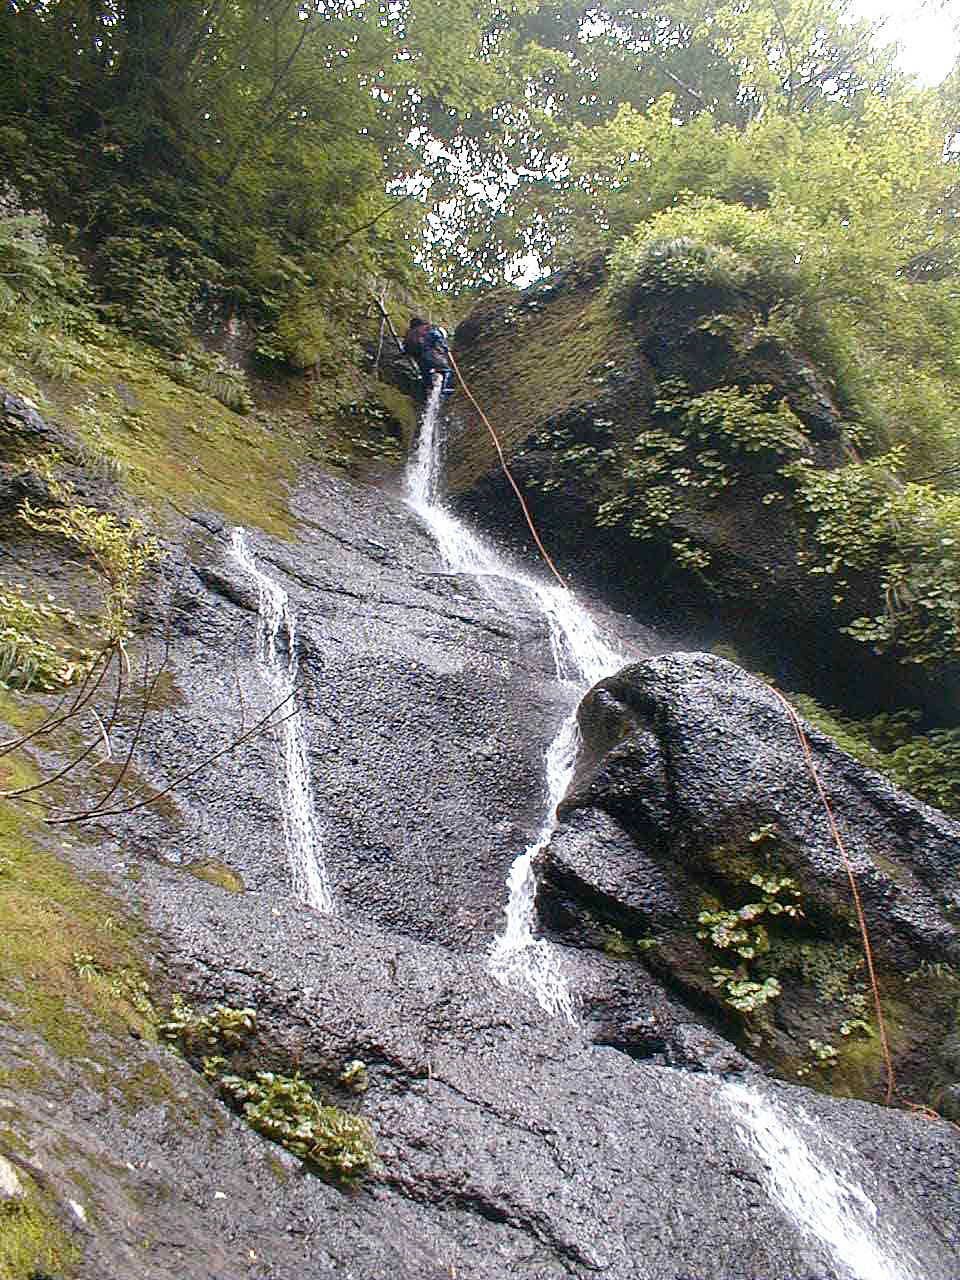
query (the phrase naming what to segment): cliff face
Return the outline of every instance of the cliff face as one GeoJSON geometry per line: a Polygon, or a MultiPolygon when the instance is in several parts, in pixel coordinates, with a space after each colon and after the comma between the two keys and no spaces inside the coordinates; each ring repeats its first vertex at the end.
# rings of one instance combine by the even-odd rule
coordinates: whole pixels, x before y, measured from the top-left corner
{"type": "MultiPolygon", "coordinates": [[[[794,462],[825,471],[857,457],[831,387],[808,357],[771,333],[753,298],[713,288],[633,295],[628,305],[608,301],[606,261],[601,255],[572,266],[521,293],[493,295],[473,310],[455,332],[457,360],[471,391],[489,415],[552,553],[582,582],[597,585],[625,609],[660,610],[679,630],[705,644],[731,638],[749,663],[852,710],[882,709],[893,701],[925,707],[935,718],[949,721],[958,708],[955,672],[942,666],[926,675],[849,638],[842,629],[860,615],[884,612],[882,587],[865,573],[824,574],[810,519],[785,473],[794,462]]],[[[522,546],[529,542],[488,433],[464,396],[455,398],[449,462],[449,489],[460,506],[505,529],[522,546]]]]}
{"type": "MultiPolygon", "coordinates": [[[[790,1125],[816,1167],[853,1177],[932,1280],[957,1272],[956,1132],[940,1119],[840,1101],[751,1073],[748,1088],[721,1078],[750,1072],[728,1013],[703,998],[702,984],[623,954],[623,912],[608,911],[588,884],[562,956],[583,1016],[572,1026],[490,978],[484,960],[504,907],[506,870],[543,821],[543,752],[579,694],[556,675],[547,628],[529,594],[447,569],[421,522],[396,494],[310,463],[308,442],[268,418],[250,421],[197,404],[188,424],[143,406],[122,440],[143,469],[134,482],[94,466],[69,427],[69,405],[40,414],[15,396],[5,402],[4,555],[26,588],[92,611],[86,565],[73,548],[28,528],[16,514],[24,497],[51,500],[27,459],[55,443],[86,506],[147,518],[164,551],[139,601],[130,649],[135,671],[164,662],[163,675],[145,698],[136,681],[103,710],[112,748],[44,792],[44,805],[69,810],[112,779],[131,745],[134,768],[118,794],[133,804],[189,773],[159,804],[60,829],[43,824],[50,810],[2,801],[0,896],[5,947],[0,995],[0,1156],[21,1184],[13,1206],[0,1202],[0,1247],[28,1222],[45,1224],[44,1247],[28,1264],[65,1280],[300,1280],[303,1276],[414,1280],[443,1276],[569,1278],[835,1274],[837,1251],[789,1212],[769,1175],[763,1126],[790,1125]],[[288,593],[297,624],[298,698],[335,914],[322,917],[295,899],[279,801],[274,741],[258,736],[211,760],[270,707],[255,640],[260,603],[255,581],[231,552],[231,525],[243,523],[256,565],[288,593]],[[369,1120],[378,1156],[359,1186],[332,1183],[242,1120],[226,1072],[251,1080],[261,1071],[304,1079],[345,1114],[369,1120]],[[177,996],[213,1021],[253,1009],[256,1032],[176,1035],[184,1057],[165,1046],[157,1026],[177,1024],[177,996]],[[367,1092],[352,1094],[344,1068],[357,1059],[366,1066],[367,1092]]],[[[49,778],[101,732],[91,718],[0,759],[5,789],[49,778]]],[[[609,636],[634,658],[676,648],[668,633],[588,597],[609,636]]],[[[952,928],[931,909],[927,933],[915,928],[901,963],[918,966],[952,942],[952,928]]],[[[28,733],[55,696],[7,691],[0,706],[5,723],[28,733]]],[[[561,937],[574,909],[550,870],[543,914],[561,937]]],[[[571,833],[586,790],[573,793],[551,866],[577,861],[571,833]]],[[[149,388],[128,372],[124,392],[142,407],[149,388]]],[[[696,903],[686,902],[685,943],[696,948],[696,903]]],[[[874,1096],[880,1071],[873,1059],[861,1094],[874,1096]]]]}

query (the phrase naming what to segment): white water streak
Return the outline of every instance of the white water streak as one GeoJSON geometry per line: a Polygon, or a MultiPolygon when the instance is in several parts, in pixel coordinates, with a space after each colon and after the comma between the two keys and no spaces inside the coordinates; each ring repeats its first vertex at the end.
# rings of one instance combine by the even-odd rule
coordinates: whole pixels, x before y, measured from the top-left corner
{"type": "MultiPolygon", "coordinates": [[[[418,447],[407,472],[408,501],[434,536],[443,559],[452,571],[477,575],[490,590],[499,579],[521,588],[533,598],[548,624],[556,677],[583,692],[600,679],[620,669],[627,659],[604,639],[592,618],[568,590],[558,583],[540,581],[518,571],[441,505],[442,443],[439,416],[441,398],[438,384],[431,394],[422,418],[418,447]]],[[[494,939],[489,960],[490,974],[507,987],[531,991],[546,1011],[573,1019],[572,999],[557,954],[544,939],[536,939],[536,882],[532,867],[533,859],[549,842],[556,822],[556,809],[569,784],[580,740],[575,713],[570,713],[546,752],[547,807],[537,840],[515,859],[506,881],[509,890],[504,931],[494,939]]]]}
{"type": "Polygon", "coordinates": [[[298,670],[295,625],[287,594],[280,585],[259,570],[253,560],[242,528],[233,528],[231,542],[233,554],[241,566],[257,583],[259,602],[257,653],[272,700],[276,703],[284,702],[276,716],[277,780],[285,839],[294,892],[298,899],[317,911],[328,914],[333,911],[333,900],[321,852],[321,841],[312,788],[303,719],[296,701],[298,670]]]}
{"type": "MultiPolygon", "coordinates": [[[[722,1089],[740,1123],[735,1127],[742,1142],[759,1156],[766,1169],[766,1190],[798,1225],[828,1248],[838,1263],[860,1280],[913,1280],[924,1274],[918,1262],[903,1247],[898,1237],[878,1217],[877,1206],[851,1176],[827,1167],[793,1127],[782,1117],[777,1107],[756,1092],[740,1084],[728,1083],[722,1089]]],[[[807,1120],[813,1132],[820,1128],[795,1104],[791,1109],[791,1122],[807,1120]]]]}

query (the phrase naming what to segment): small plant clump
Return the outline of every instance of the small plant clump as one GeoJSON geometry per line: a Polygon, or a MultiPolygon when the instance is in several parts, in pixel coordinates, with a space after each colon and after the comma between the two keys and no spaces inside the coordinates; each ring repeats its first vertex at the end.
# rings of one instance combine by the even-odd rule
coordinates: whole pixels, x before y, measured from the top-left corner
{"type": "MultiPolygon", "coordinates": [[[[714,985],[720,989],[725,1003],[740,1013],[752,1014],[781,994],[781,985],[775,977],[758,978],[750,972],[749,963],[770,951],[770,941],[764,918],[788,917],[795,920],[803,915],[796,883],[791,877],[768,871],[750,875],[749,884],[760,890],[759,900],[748,903],[736,910],[719,907],[699,912],[697,938],[711,943],[719,951],[732,952],[742,961],[734,967],[720,965],[712,966],[710,972],[714,985]]],[[[773,828],[767,825],[752,833],[749,838],[752,843],[762,842],[773,836],[773,828]]]]}
{"type": "Polygon", "coordinates": [[[90,982],[100,981],[104,983],[110,995],[119,1000],[124,1001],[138,1012],[150,1019],[154,1018],[155,1010],[149,995],[149,987],[142,975],[132,968],[124,967],[113,969],[103,966],[91,953],[75,952],[73,956],[73,968],[78,976],[90,982]]]}
{"type": "Polygon", "coordinates": [[[113,515],[76,502],[72,485],[58,476],[54,469],[58,459],[54,454],[34,461],[34,467],[45,481],[55,505],[40,508],[25,499],[19,517],[34,531],[58,536],[73,544],[92,561],[98,573],[107,585],[107,598],[102,624],[110,641],[122,639],[126,634],[137,591],[146,568],[160,557],[159,545],[154,538],[146,536],[142,522],[135,520],[123,524],[113,515]]]}
{"type": "Polygon", "coordinates": [[[234,1075],[222,1075],[219,1082],[221,1090],[241,1106],[244,1116],[254,1129],[282,1145],[327,1177],[346,1182],[355,1182],[370,1170],[375,1161],[372,1134],[366,1119],[331,1106],[321,1104],[299,1074],[291,1077],[270,1072],[258,1072],[253,1080],[234,1075]]]}
{"type": "Polygon", "coordinates": [[[67,644],[55,645],[52,638],[60,631],[76,628],[77,620],[73,610],[55,605],[49,593],[45,600],[27,598],[22,586],[0,588],[0,685],[25,691],[51,692],[71,685],[87,671],[93,655],[90,650],[67,644]]]}
{"type": "Polygon", "coordinates": [[[223,1046],[236,1049],[256,1033],[256,1010],[218,1005],[210,1015],[199,1015],[178,994],[173,997],[170,1017],[157,1028],[162,1038],[181,1047],[188,1054],[197,1054],[223,1046]]]}
{"type": "Polygon", "coordinates": [[[365,1093],[369,1087],[369,1080],[366,1065],[360,1060],[354,1059],[346,1062],[339,1076],[339,1082],[352,1092],[359,1094],[365,1093]]]}
{"type": "MultiPolygon", "coordinates": [[[[209,1016],[196,1013],[179,995],[173,997],[170,1018],[159,1026],[160,1037],[179,1046],[188,1057],[200,1060],[202,1074],[217,1086],[226,1098],[239,1106],[246,1121],[260,1133],[284,1146],[323,1176],[341,1182],[354,1183],[375,1165],[375,1148],[369,1124],[364,1118],[321,1102],[298,1072],[292,1076],[262,1070],[251,1077],[231,1070],[227,1052],[242,1048],[257,1033],[255,1010],[218,1005],[209,1016]]],[[[370,1087],[366,1067],[360,1059],[346,1062],[338,1078],[345,1088],[359,1095],[370,1087]]]]}
{"type": "Polygon", "coordinates": [[[827,1070],[836,1066],[839,1060],[839,1052],[832,1044],[812,1038],[807,1041],[814,1062],[810,1064],[805,1064],[798,1068],[796,1074],[801,1079],[807,1077],[815,1065],[827,1070]]]}

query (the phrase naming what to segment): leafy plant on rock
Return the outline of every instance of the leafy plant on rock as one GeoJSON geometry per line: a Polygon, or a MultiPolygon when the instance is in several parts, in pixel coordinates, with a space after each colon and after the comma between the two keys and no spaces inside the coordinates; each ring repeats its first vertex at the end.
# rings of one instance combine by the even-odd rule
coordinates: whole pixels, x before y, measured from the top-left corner
{"type": "Polygon", "coordinates": [[[93,656],[92,651],[64,642],[62,635],[64,629],[72,630],[77,622],[72,610],[55,605],[50,595],[44,600],[26,597],[23,587],[10,588],[0,587],[0,685],[11,688],[49,692],[70,686],[86,671],[93,656]]]}
{"type": "Polygon", "coordinates": [[[331,1106],[320,1103],[305,1080],[300,1075],[288,1076],[271,1072],[257,1072],[253,1079],[228,1074],[221,1076],[219,1082],[221,1090],[241,1107],[245,1119],[257,1131],[282,1145],[326,1177],[347,1183],[356,1182],[375,1165],[375,1154],[370,1126],[364,1118],[331,1106]]]}
{"type": "MultiPolygon", "coordinates": [[[[774,976],[758,977],[750,970],[750,963],[769,952],[770,942],[765,920],[781,917],[796,919],[803,915],[796,883],[791,877],[769,871],[754,873],[748,883],[761,891],[757,899],[737,909],[718,907],[699,912],[697,938],[708,942],[719,951],[740,957],[738,965],[713,965],[710,971],[714,986],[720,989],[724,1002],[741,1013],[752,1014],[780,995],[782,986],[774,976]]],[[[752,833],[750,839],[754,844],[771,838],[773,828],[766,826],[752,833]]]]}
{"type": "Polygon", "coordinates": [[[112,514],[76,502],[72,484],[56,475],[55,465],[58,460],[54,455],[35,461],[35,468],[43,477],[53,502],[43,508],[25,499],[19,517],[34,531],[58,536],[77,547],[93,564],[108,590],[102,624],[109,644],[122,641],[127,631],[137,592],[146,569],[159,558],[160,548],[155,539],[146,535],[142,521],[134,520],[123,523],[112,514]]]}
{"type": "MultiPolygon", "coordinates": [[[[263,1070],[250,1076],[230,1070],[230,1054],[246,1046],[258,1033],[254,1009],[217,1005],[210,1014],[199,1014],[177,994],[173,999],[169,1018],[158,1027],[161,1037],[178,1046],[190,1059],[200,1060],[203,1074],[216,1084],[225,1097],[240,1108],[247,1122],[257,1131],[285,1147],[325,1177],[346,1183],[357,1182],[376,1162],[373,1138],[368,1122],[360,1116],[321,1102],[299,1072],[292,1076],[263,1070]]],[[[369,1085],[365,1063],[355,1059],[346,1063],[339,1077],[341,1085],[357,1095],[366,1091],[369,1085]]]]}
{"type": "Polygon", "coordinates": [[[903,465],[904,449],[900,447],[877,459],[824,472],[799,462],[783,469],[797,485],[800,500],[814,518],[814,536],[823,556],[809,571],[833,578],[836,602],[843,602],[852,574],[867,574],[876,582],[884,607],[879,614],[857,618],[843,629],[851,636],[882,651],[893,650],[907,663],[926,664],[955,659],[960,655],[960,496],[940,493],[921,483],[905,483],[897,476],[903,465]]]}

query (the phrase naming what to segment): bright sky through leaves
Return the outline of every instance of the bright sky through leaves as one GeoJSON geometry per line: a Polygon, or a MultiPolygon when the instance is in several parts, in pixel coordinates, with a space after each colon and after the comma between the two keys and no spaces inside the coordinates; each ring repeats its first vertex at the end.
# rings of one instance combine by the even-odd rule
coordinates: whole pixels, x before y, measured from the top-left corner
{"type": "Polygon", "coordinates": [[[901,45],[899,64],[904,71],[917,75],[924,84],[938,84],[951,70],[957,58],[958,40],[955,27],[956,11],[949,5],[945,10],[934,0],[924,3],[920,0],[854,0],[849,13],[852,18],[888,19],[883,34],[887,40],[901,45]]]}

